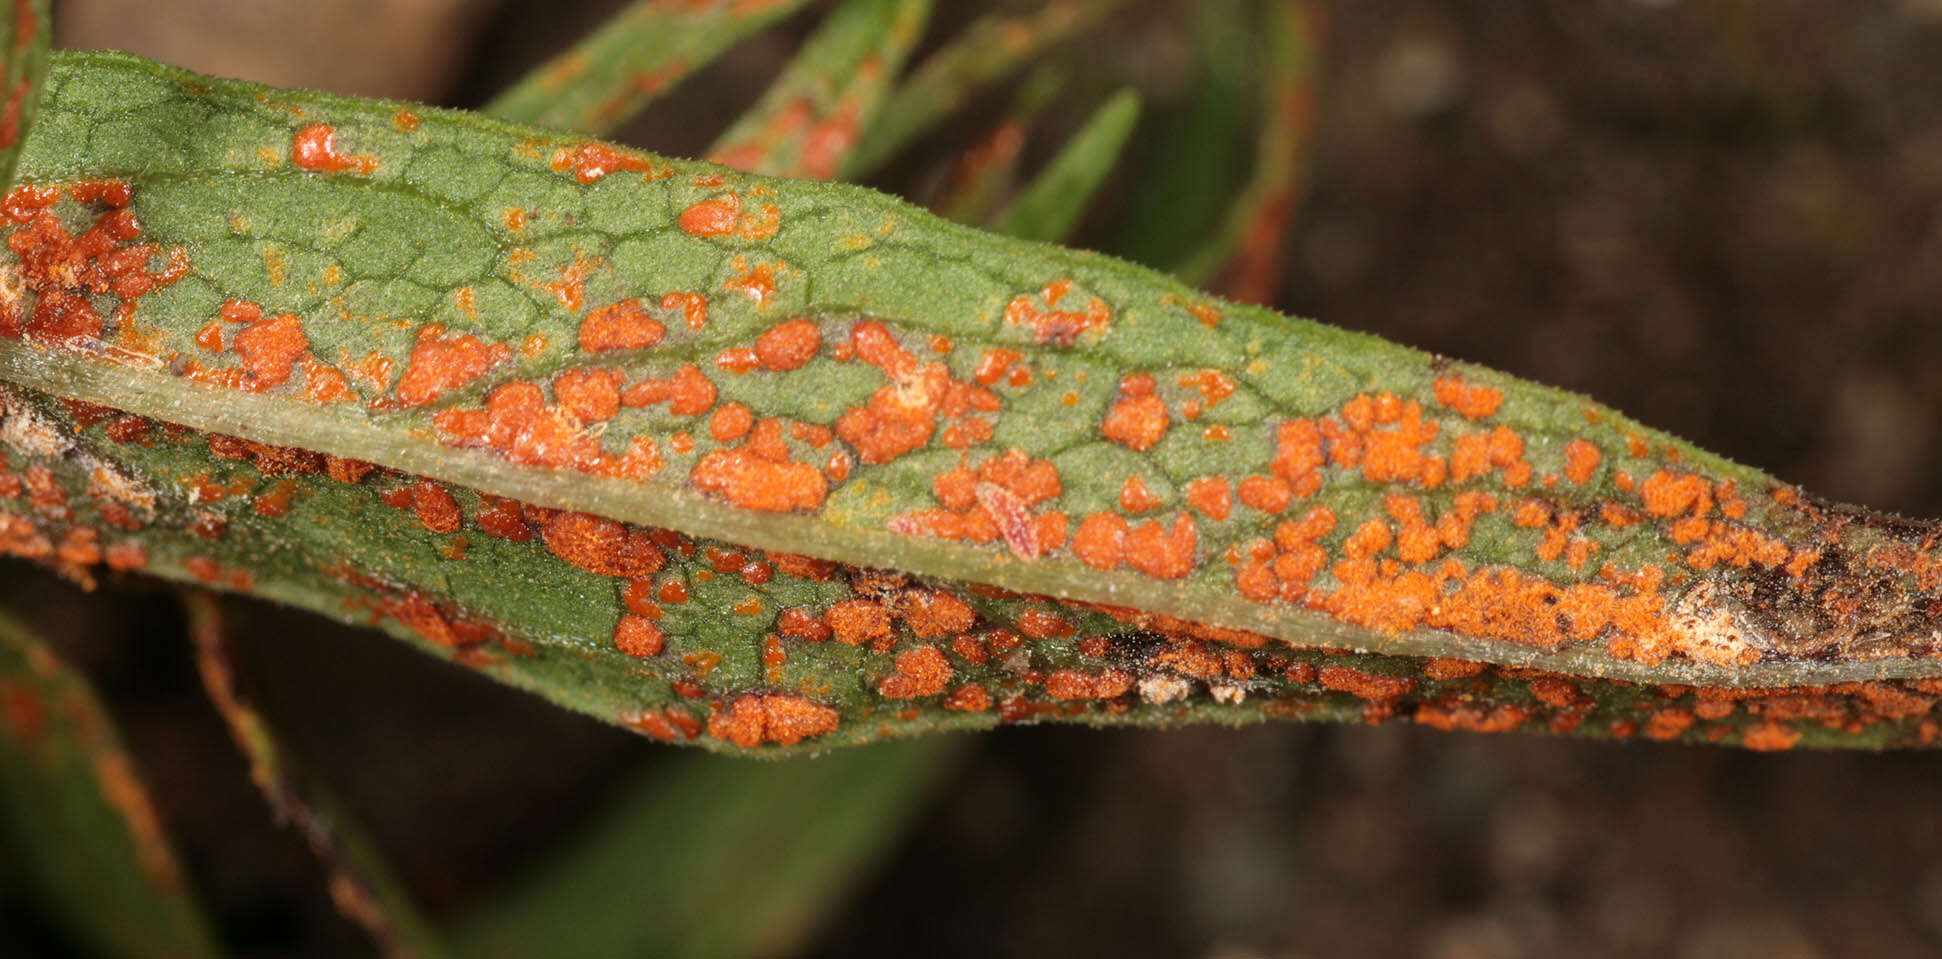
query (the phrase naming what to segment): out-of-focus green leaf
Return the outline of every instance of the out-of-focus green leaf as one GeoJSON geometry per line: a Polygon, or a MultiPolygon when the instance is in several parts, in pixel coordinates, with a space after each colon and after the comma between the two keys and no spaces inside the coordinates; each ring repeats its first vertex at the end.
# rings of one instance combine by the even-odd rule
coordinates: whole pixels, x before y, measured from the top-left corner
{"type": "Polygon", "coordinates": [[[296,829],[331,873],[328,889],[337,908],[370,934],[386,955],[402,959],[428,959],[444,954],[443,946],[371,840],[338,795],[295,757],[263,715],[239,692],[219,601],[213,594],[197,591],[183,594],[197,662],[206,691],[250,764],[251,777],[282,823],[296,829]]]}
{"type": "Polygon", "coordinates": [[[1223,294],[1245,302],[1271,303],[1278,288],[1286,236],[1300,197],[1309,136],[1313,120],[1323,12],[1317,4],[1290,2],[1270,5],[1262,21],[1267,53],[1259,94],[1260,116],[1252,178],[1234,199],[1213,240],[1173,270],[1177,276],[1196,285],[1211,286],[1223,294]]]}
{"type": "Polygon", "coordinates": [[[561,857],[491,903],[457,937],[462,954],[513,957],[570,954],[589,957],[786,955],[797,952],[904,833],[907,825],[963,751],[959,741],[888,743],[807,759],[770,764],[697,757],[678,762],[607,801],[609,811],[561,857]]]}
{"type": "Polygon", "coordinates": [[[47,0],[16,0],[9,16],[0,16],[0,191],[10,185],[22,144],[31,127],[48,64],[51,32],[47,0]]]}
{"type": "Polygon", "coordinates": [[[931,8],[931,0],[849,0],[830,14],[818,31],[810,38],[759,102],[720,137],[710,151],[710,159],[747,172],[815,179],[830,179],[869,128],[884,96],[922,32],[931,8]]]}
{"type": "Polygon", "coordinates": [[[1137,124],[1140,110],[1139,94],[1130,89],[1119,92],[1102,105],[1047,166],[1032,180],[997,222],[996,231],[1020,239],[1058,242],[1067,239],[1076,227],[1099,188],[1111,174],[1125,144],[1137,124]]]}
{"type": "Polygon", "coordinates": [[[653,100],[748,36],[799,8],[805,0],[701,0],[673,3],[662,0],[638,0],[571,49],[548,62],[486,105],[483,112],[506,120],[590,134],[612,133],[653,100]]]}
{"type": "Polygon", "coordinates": [[[879,119],[843,167],[842,179],[859,181],[893,157],[900,149],[948,117],[977,91],[1008,76],[1040,54],[1097,23],[1125,0],[1051,0],[1030,14],[990,14],[973,23],[963,33],[927,58],[895,92],[885,105],[879,119]]]}
{"type": "MultiPolygon", "coordinates": [[[[1262,8],[1283,0],[1202,0],[1190,6],[1196,53],[1194,85],[1183,104],[1153,104],[1150,135],[1142,138],[1129,161],[1134,175],[1114,231],[1117,253],[1140,263],[1162,268],[1174,266],[1206,247],[1234,198],[1236,185],[1250,177],[1250,133],[1259,118],[1262,8]]],[[[1173,11],[1174,16],[1186,16],[1189,11],[1173,11]]]]}
{"type": "Polygon", "coordinates": [[[945,218],[972,226],[984,226],[1015,180],[1019,161],[1032,121],[1063,85],[1063,72],[1052,66],[1044,66],[1034,72],[1023,85],[1006,115],[978,142],[957,159],[932,209],[945,218]]]}
{"type": "Polygon", "coordinates": [[[1103,724],[1397,716],[1448,726],[1719,739],[1752,745],[1925,743],[1938,659],[1929,528],[1824,504],[1579,397],[1272,311],[1220,301],[1130,263],[973,231],[856,186],[754,177],[470,116],[201,78],[123,55],[58,55],[40,121],[4,210],[10,299],[0,305],[0,549],[84,574],[101,563],[246,592],[385,627],[565,705],[663,737],[729,750],[799,750],[1043,718],[1103,724]]]}
{"type": "Polygon", "coordinates": [[[215,956],[215,945],[155,810],[114,727],[84,679],[14,621],[0,617],[0,832],[0,849],[12,850],[60,926],[90,949],[117,956],[215,956]]]}

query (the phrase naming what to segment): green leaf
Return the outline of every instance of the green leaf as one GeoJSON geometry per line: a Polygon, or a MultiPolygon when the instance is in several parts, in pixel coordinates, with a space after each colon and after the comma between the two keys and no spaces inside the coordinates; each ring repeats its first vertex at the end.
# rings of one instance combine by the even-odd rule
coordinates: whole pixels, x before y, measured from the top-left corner
{"type": "Polygon", "coordinates": [[[1129,89],[1121,91],[1104,103],[1037,177],[1021,193],[996,224],[996,231],[1020,239],[1054,242],[1065,240],[1077,226],[1091,200],[1113,170],[1122,149],[1138,121],[1140,102],[1137,92],[1129,89]]]}
{"type": "Polygon", "coordinates": [[[84,678],[12,620],[0,618],[0,844],[31,876],[49,914],[90,949],[119,956],[215,956],[215,945],[157,814],[113,725],[84,678]]]}
{"type": "Polygon", "coordinates": [[[921,34],[931,8],[930,0],[850,0],[834,10],[757,104],[718,139],[708,158],[748,172],[816,179],[831,178],[871,125],[883,98],[921,34]]]}
{"type": "Polygon", "coordinates": [[[456,938],[464,954],[504,956],[717,956],[783,955],[796,953],[887,852],[962,752],[958,742],[885,743],[810,760],[760,764],[694,757],[652,775],[616,797],[601,821],[553,862],[477,913],[456,938]]]}
{"type": "Polygon", "coordinates": [[[1259,114],[1263,6],[1286,6],[1277,0],[1206,0],[1191,7],[1196,54],[1194,82],[1183,104],[1153,104],[1155,132],[1139,141],[1144,147],[1130,164],[1135,174],[1116,231],[1115,253],[1141,263],[1163,268],[1178,264],[1209,244],[1234,197],[1236,185],[1250,178],[1250,137],[1259,114]]]}
{"type": "Polygon", "coordinates": [[[1020,158],[1032,121],[1064,84],[1062,72],[1053,67],[1045,66],[1036,71],[1022,86],[1007,114],[973,146],[957,158],[943,188],[942,195],[930,205],[940,216],[968,225],[981,226],[992,216],[999,201],[1009,192],[1016,177],[1020,158]]]}
{"type": "Polygon", "coordinates": [[[0,20],[0,93],[0,190],[10,185],[25,136],[31,128],[47,68],[51,34],[47,0],[17,0],[11,15],[0,20]]]}
{"type": "Polygon", "coordinates": [[[1927,527],[1835,508],[1575,396],[1331,327],[1216,300],[1153,272],[1101,256],[979,234],[860,187],[753,177],[458,114],[215,81],[122,55],[59,55],[42,117],[8,213],[16,301],[0,311],[0,438],[12,459],[0,549],[84,572],[97,561],[244,591],[383,626],[563,704],[662,736],[729,750],[795,750],[1043,718],[1108,724],[1400,716],[1438,725],[1723,738],[1752,745],[1925,743],[1933,660],[1927,527]]]}
{"type": "Polygon", "coordinates": [[[1051,0],[1030,14],[988,14],[964,30],[958,37],[929,56],[897,90],[885,106],[876,124],[843,168],[842,179],[859,180],[876,170],[912,141],[954,113],[976,92],[1005,78],[1043,52],[1079,34],[1099,21],[1125,0],[1051,0]]]}
{"type": "Polygon", "coordinates": [[[239,691],[219,600],[212,594],[196,591],[183,594],[198,667],[207,693],[250,765],[251,777],[282,823],[296,829],[331,873],[329,888],[338,910],[364,928],[388,956],[428,959],[444,954],[443,945],[422,916],[372,840],[338,794],[294,755],[271,724],[239,691]]]}
{"type": "Polygon", "coordinates": [[[701,3],[669,3],[658,0],[638,0],[571,49],[543,65],[486,105],[483,112],[506,120],[592,134],[607,134],[619,128],[655,99],[747,37],[803,6],[803,0],[713,0],[701,3]]]}
{"type": "Polygon", "coordinates": [[[1283,247],[1300,195],[1316,95],[1322,10],[1310,4],[1282,3],[1270,5],[1262,17],[1267,54],[1259,98],[1261,115],[1255,150],[1253,176],[1234,199],[1213,239],[1172,271],[1184,281],[1197,285],[1211,285],[1222,293],[1245,302],[1271,303],[1279,285],[1283,247]]]}

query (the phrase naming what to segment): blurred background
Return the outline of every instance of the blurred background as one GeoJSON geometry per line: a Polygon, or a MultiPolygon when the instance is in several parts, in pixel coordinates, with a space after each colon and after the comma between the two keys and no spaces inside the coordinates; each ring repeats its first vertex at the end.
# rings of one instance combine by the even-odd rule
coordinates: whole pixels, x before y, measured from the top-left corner
{"type": "MultiPolygon", "coordinates": [[[[1568,0],[1460,3],[1366,0],[1329,4],[1307,194],[1293,220],[1277,307],[1583,392],[1714,450],[1830,497],[1927,517],[1942,509],[1942,117],[1942,1],[1568,0]]],[[[1935,954],[1942,939],[1942,756],[1741,752],[1421,730],[1287,726],[1152,732],[1013,727],[974,739],[875,867],[794,950],[807,955],[1543,956],[1556,954],[1787,957],[1935,954]]],[[[585,829],[627,785],[664,767],[674,751],[421,656],[388,638],[261,605],[232,605],[256,698],[360,813],[430,914],[457,915],[585,829]]],[[[274,823],[201,691],[170,595],[137,582],[89,595],[13,561],[0,563],[0,602],[25,612],[101,686],[224,939],[248,955],[355,955],[372,947],[330,908],[322,874],[297,836],[274,823]]],[[[124,49],[208,73],[355,94],[474,107],[618,8],[618,2],[541,0],[67,0],[56,4],[59,46],[124,49]]],[[[1149,108],[1123,170],[1077,244],[1133,254],[1153,248],[1136,209],[1176,137],[1189,134],[1207,68],[1195,60],[1190,2],[1132,2],[1062,59],[1070,84],[1039,128],[1067,132],[1113,86],[1138,85],[1149,108]]],[[[812,12],[742,45],[616,137],[663,153],[694,154],[759,94],[816,20],[812,12]]],[[[1003,88],[871,181],[922,202],[1010,99],[1003,88]]],[[[16,942],[57,942],[19,900],[0,900],[0,931],[16,942]]],[[[988,5],[939,2],[930,34],[943,37],[988,5]]],[[[1062,138],[1028,148],[1030,166],[1062,138]]]]}

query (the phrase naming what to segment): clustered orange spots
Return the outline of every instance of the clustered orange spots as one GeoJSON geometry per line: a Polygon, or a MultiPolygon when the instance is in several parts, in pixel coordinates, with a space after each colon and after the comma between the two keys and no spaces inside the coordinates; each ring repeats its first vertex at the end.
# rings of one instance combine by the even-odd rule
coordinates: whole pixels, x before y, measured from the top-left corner
{"type": "Polygon", "coordinates": [[[754,343],[754,356],[766,370],[781,372],[798,369],[815,357],[821,348],[821,332],[813,321],[806,319],[793,319],[779,324],[760,335],[754,343]]]}
{"type": "Polygon", "coordinates": [[[996,413],[1002,406],[997,396],[986,389],[956,380],[942,362],[921,363],[915,355],[901,345],[883,323],[865,320],[853,326],[850,347],[855,357],[880,369],[890,383],[874,392],[864,407],[847,409],[836,422],[836,435],[853,447],[865,465],[881,465],[928,444],[936,430],[939,416],[958,420],[944,437],[949,445],[963,447],[990,440],[993,430],[991,422],[973,413],[996,413]]]}
{"type": "Polygon", "coordinates": [[[894,671],[879,681],[876,688],[879,694],[888,698],[910,699],[941,695],[946,689],[955,673],[946,656],[933,646],[920,646],[898,654],[894,661],[894,671]]]}
{"type": "Polygon", "coordinates": [[[942,508],[902,514],[892,518],[887,525],[893,532],[983,543],[1003,539],[1015,555],[1028,561],[1064,545],[1068,520],[1064,513],[1053,510],[1032,513],[1033,508],[1061,496],[1062,488],[1057,470],[1049,461],[1034,459],[1016,449],[1001,455],[989,457],[973,468],[959,467],[939,475],[933,482],[933,491],[942,508]]]}
{"type": "Polygon", "coordinates": [[[649,378],[628,386],[622,393],[622,405],[631,408],[639,408],[667,402],[671,413],[680,416],[694,416],[706,412],[714,406],[718,395],[714,383],[693,364],[685,364],[670,377],[658,379],[649,378]]]}
{"type": "Polygon", "coordinates": [[[639,299],[626,299],[594,309],[583,319],[578,332],[579,349],[589,352],[602,352],[645,349],[658,344],[666,334],[665,326],[642,308],[639,299]]]}
{"type": "Polygon", "coordinates": [[[774,237],[780,225],[780,212],[776,205],[766,202],[746,208],[741,196],[733,192],[725,192],[697,202],[684,209],[677,219],[678,226],[686,233],[700,237],[728,236],[751,241],[763,241],[774,237]]]}
{"type": "Polygon", "coordinates": [[[768,743],[789,746],[832,732],[838,728],[841,718],[835,709],[818,704],[802,696],[779,694],[752,694],[736,698],[725,711],[719,708],[710,715],[707,728],[709,735],[744,748],[752,748],[768,743]]]}
{"type": "Polygon", "coordinates": [[[1533,467],[1523,458],[1524,446],[1522,438],[1508,428],[1499,426],[1486,433],[1465,434],[1457,439],[1449,461],[1449,478],[1454,481],[1461,481],[1487,473],[1493,469],[1501,469],[1504,483],[1513,487],[1525,486],[1533,476],[1533,467]]]}
{"type": "Polygon", "coordinates": [[[317,172],[369,175],[377,170],[379,165],[377,158],[367,154],[347,155],[338,151],[334,128],[325,124],[313,124],[297,132],[292,140],[291,161],[296,167],[317,172]]]}
{"type": "Polygon", "coordinates": [[[597,436],[587,430],[583,414],[612,416],[617,409],[611,397],[619,378],[610,370],[576,370],[563,374],[554,384],[560,403],[549,403],[539,385],[522,381],[500,386],[489,395],[483,408],[458,408],[438,411],[432,421],[448,444],[495,450],[511,463],[573,470],[602,476],[641,478],[659,471],[663,461],[651,438],[635,436],[627,452],[617,455],[604,450],[597,436]]]}
{"type": "Polygon", "coordinates": [[[616,626],[613,639],[616,648],[625,655],[640,658],[647,658],[659,655],[665,647],[665,634],[649,617],[629,613],[622,616],[616,626]]]}
{"type": "MultiPolygon", "coordinates": [[[[987,349],[982,355],[973,373],[973,381],[982,386],[991,386],[1006,378],[1009,373],[1013,376],[1027,371],[1013,368],[1024,356],[1019,351],[1006,349],[987,349]]],[[[1023,385],[1014,381],[1013,385],[1023,385]]]]}
{"type": "Polygon", "coordinates": [[[121,300],[112,313],[129,350],[140,353],[153,352],[133,335],[132,320],[138,299],[183,277],[190,271],[186,252],[177,246],[166,251],[167,265],[157,272],[147,269],[151,260],[164,252],[152,244],[132,243],[143,233],[138,219],[128,207],[134,197],[125,180],[90,180],[69,184],[65,192],[78,203],[103,205],[109,208],[78,236],[70,234],[52,210],[62,193],[59,187],[19,186],[8,192],[0,208],[7,222],[23,226],[8,237],[7,246],[19,259],[19,284],[37,295],[32,312],[23,311],[18,291],[0,298],[0,336],[25,337],[52,343],[100,338],[108,332],[91,296],[110,294],[121,300]]]}
{"type": "Polygon", "coordinates": [[[1198,401],[1189,400],[1183,407],[1183,415],[1188,419],[1196,419],[1202,412],[1212,409],[1235,392],[1236,386],[1233,380],[1220,370],[1206,369],[1178,377],[1179,386],[1195,389],[1202,395],[1198,401]]]}
{"type": "Polygon", "coordinates": [[[645,157],[623,152],[599,143],[586,143],[574,148],[563,148],[555,152],[551,162],[552,169],[559,172],[572,171],[573,176],[582,184],[592,184],[610,174],[618,172],[643,172],[648,180],[664,178],[672,172],[657,167],[645,157]]]}
{"type": "Polygon", "coordinates": [[[1107,438],[1140,452],[1145,452],[1158,443],[1168,428],[1169,414],[1163,401],[1156,395],[1154,378],[1148,374],[1135,374],[1125,378],[1120,385],[1120,395],[1101,427],[1102,434],[1107,438]]]}
{"type": "Polygon", "coordinates": [[[1052,671],[1044,677],[1042,688],[1048,697],[1061,700],[1086,699],[1110,699],[1124,695],[1132,690],[1136,678],[1131,672],[1119,669],[1108,669],[1096,674],[1070,669],[1052,671]]]}
{"type": "Polygon", "coordinates": [[[556,512],[546,520],[541,531],[542,541],[550,553],[575,566],[600,576],[638,578],[650,577],[664,568],[666,558],[650,531],[630,527],[614,520],[579,512],[556,512]]]}
{"type": "Polygon", "coordinates": [[[1566,464],[1566,476],[1573,484],[1585,484],[1593,478],[1601,458],[1600,452],[1596,446],[1581,438],[1576,438],[1567,443],[1565,450],[1566,464]]]}
{"type": "Polygon", "coordinates": [[[417,330],[414,347],[397,387],[397,401],[406,407],[419,406],[436,401],[451,390],[465,386],[484,376],[490,369],[511,358],[511,349],[503,343],[487,343],[471,333],[444,338],[445,328],[439,323],[428,323],[417,330]]]}
{"type": "Polygon", "coordinates": [[[1195,567],[1198,544],[1198,532],[1192,516],[1185,512],[1176,514],[1170,526],[1164,526],[1157,520],[1149,520],[1134,528],[1118,513],[1089,514],[1080,524],[1073,536],[1073,552],[1082,561],[1096,569],[1111,570],[1125,564],[1144,574],[1161,579],[1180,579],[1188,575],[1195,567]]]}
{"type": "Polygon", "coordinates": [[[1009,326],[1027,327],[1037,344],[1064,347],[1072,346],[1083,335],[1095,331],[1103,334],[1112,324],[1112,310],[1106,302],[1096,297],[1090,297],[1082,310],[1058,310],[1058,305],[1071,292],[1071,280],[1059,279],[1048,284],[1036,296],[1020,295],[1009,301],[1004,313],[1004,322],[1009,326]],[[1042,310],[1035,300],[1043,303],[1042,310]]]}
{"type": "Polygon", "coordinates": [[[1209,476],[1197,478],[1185,486],[1185,497],[1188,504],[1205,516],[1218,521],[1228,519],[1232,509],[1232,496],[1229,484],[1225,477],[1209,476]]]}
{"type": "Polygon", "coordinates": [[[1444,376],[1436,379],[1432,385],[1432,392],[1438,402],[1471,420],[1481,419],[1495,414],[1501,406],[1504,399],[1502,392],[1492,387],[1470,384],[1455,376],[1444,376]]]}
{"type": "Polygon", "coordinates": [[[792,460],[789,448],[783,438],[781,420],[766,417],[755,426],[747,441],[740,447],[710,451],[697,462],[690,475],[690,481],[698,488],[716,495],[739,507],[761,511],[782,512],[796,510],[812,510],[821,505],[827,494],[828,482],[816,467],[792,460]]]}

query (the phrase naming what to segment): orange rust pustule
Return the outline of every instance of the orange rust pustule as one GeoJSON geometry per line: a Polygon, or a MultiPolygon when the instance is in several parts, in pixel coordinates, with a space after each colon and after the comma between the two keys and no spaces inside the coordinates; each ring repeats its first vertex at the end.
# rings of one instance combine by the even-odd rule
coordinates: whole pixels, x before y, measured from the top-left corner
{"type": "Polygon", "coordinates": [[[130,322],[138,299],[187,275],[189,268],[186,252],[179,247],[166,250],[168,265],[156,272],[147,269],[152,258],[162,251],[152,244],[132,243],[142,235],[141,224],[129,207],[133,191],[121,180],[88,180],[67,185],[66,191],[76,202],[108,206],[79,236],[70,234],[52,210],[63,192],[59,187],[21,186],[8,192],[0,210],[9,224],[20,226],[7,237],[8,248],[20,258],[19,285],[36,294],[31,310],[26,310],[17,294],[0,301],[0,335],[57,343],[100,338],[107,334],[106,323],[89,296],[112,295],[120,300],[112,312],[124,341],[121,348],[140,353],[153,353],[153,348],[134,336],[130,322]]]}
{"type": "Polygon", "coordinates": [[[551,162],[552,169],[558,172],[570,172],[581,184],[593,184],[611,174],[619,172],[641,172],[649,181],[667,176],[669,172],[658,168],[646,158],[620,151],[600,143],[586,143],[573,148],[563,148],[555,152],[551,162]]]}
{"type": "Polygon", "coordinates": [[[430,323],[418,328],[413,350],[398,384],[396,394],[398,402],[407,407],[421,406],[439,399],[448,392],[476,381],[494,367],[512,358],[510,347],[502,343],[489,343],[472,334],[444,337],[445,329],[441,324],[430,323]]]}
{"type": "Polygon", "coordinates": [[[922,646],[900,653],[894,660],[894,672],[880,680],[876,687],[878,694],[888,698],[911,699],[940,695],[945,692],[954,672],[946,656],[933,646],[922,646]]]}
{"type": "Polygon", "coordinates": [[[664,567],[666,558],[648,531],[630,528],[619,522],[585,513],[560,512],[547,523],[542,532],[542,538],[549,552],[575,566],[602,576],[637,578],[652,576],[664,567]]]}
{"type": "Polygon", "coordinates": [[[835,709],[818,704],[802,696],[778,694],[750,694],[737,698],[724,709],[718,709],[711,714],[707,727],[708,735],[743,748],[752,748],[768,743],[789,746],[836,731],[841,717],[835,709]]]}
{"type": "Polygon", "coordinates": [[[663,324],[645,311],[638,299],[627,299],[593,309],[582,322],[578,331],[579,348],[588,352],[602,352],[645,349],[658,344],[667,331],[663,324]]]}
{"type": "Polygon", "coordinates": [[[1025,328],[1038,344],[1059,347],[1070,347],[1086,334],[1095,332],[1102,334],[1111,326],[1113,318],[1111,307],[1103,300],[1092,296],[1080,310],[1062,310],[1057,307],[1071,291],[1071,280],[1060,279],[1050,283],[1036,295],[1020,295],[1013,298],[1006,307],[1003,318],[1006,325],[1025,328]]]}
{"type": "Polygon", "coordinates": [[[792,460],[783,439],[780,420],[769,418],[759,423],[741,447],[709,451],[695,465],[688,479],[695,486],[741,508],[770,512],[807,511],[821,506],[828,493],[828,482],[816,467],[792,460]]]}
{"type": "Polygon", "coordinates": [[[1165,436],[1170,419],[1165,403],[1154,393],[1153,377],[1138,373],[1122,382],[1120,396],[1102,424],[1101,432],[1106,438],[1140,452],[1148,451],[1165,436]]]}
{"type": "Polygon", "coordinates": [[[379,164],[377,158],[368,154],[350,155],[339,152],[334,128],[325,124],[313,124],[297,132],[293,138],[290,157],[293,164],[301,169],[329,173],[352,173],[365,176],[377,171],[379,164]]]}
{"type": "Polygon", "coordinates": [[[990,437],[990,422],[973,414],[998,412],[1002,405],[997,396],[984,388],[957,381],[942,362],[921,363],[914,354],[902,346],[883,323],[865,320],[853,326],[850,347],[855,357],[881,370],[890,383],[874,392],[864,407],[847,409],[835,423],[836,436],[852,446],[865,465],[882,465],[927,445],[935,434],[938,418],[953,418],[973,432],[962,438],[981,441],[990,437]]]}
{"type": "Polygon", "coordinates": [[[766,370],[781,372],[798,369],[815,357],[821,348],[821,333],[815,323],[806,319],[793,319],[777,325],[759,336],[754,343],[754,355],[766,370]]]}
{"type": "Polygon", "coordinates": [[[780,210],[773,203],[745,204],[740,194],[728,192],[689,205],[677,218],[678,227],[690,235],[707,238],[724,236],[759,242],[773,238],[780,226],[780,210]]]}
{"type": "Polygon", "coordinates": [[[1438,377],[1432,384],[1432,391],[1438,403],[1455,411],[1471,420],[1483,419],[1495,414],[1502,405],[1504,398],[1502,392],[1491,387],[1467,383],[1460,378],[1452,376],[1438,377]]]}
{"type": "Polygon", "coordinates": [[[987,543],[1002,539],[1019,559],[1032,560],[1065,544],[1066,517],[1061,511],[1033,509],[1061,495],[1062,487],[1057,470],[1049,461],[1034,459],[1022,451],[1014,449],[982,461],[973,468],[959,467],[940,474],[933,482],[933,492],[943,508],[900,514],[887,521],[887,529],[902,534],[987,543]]]}

